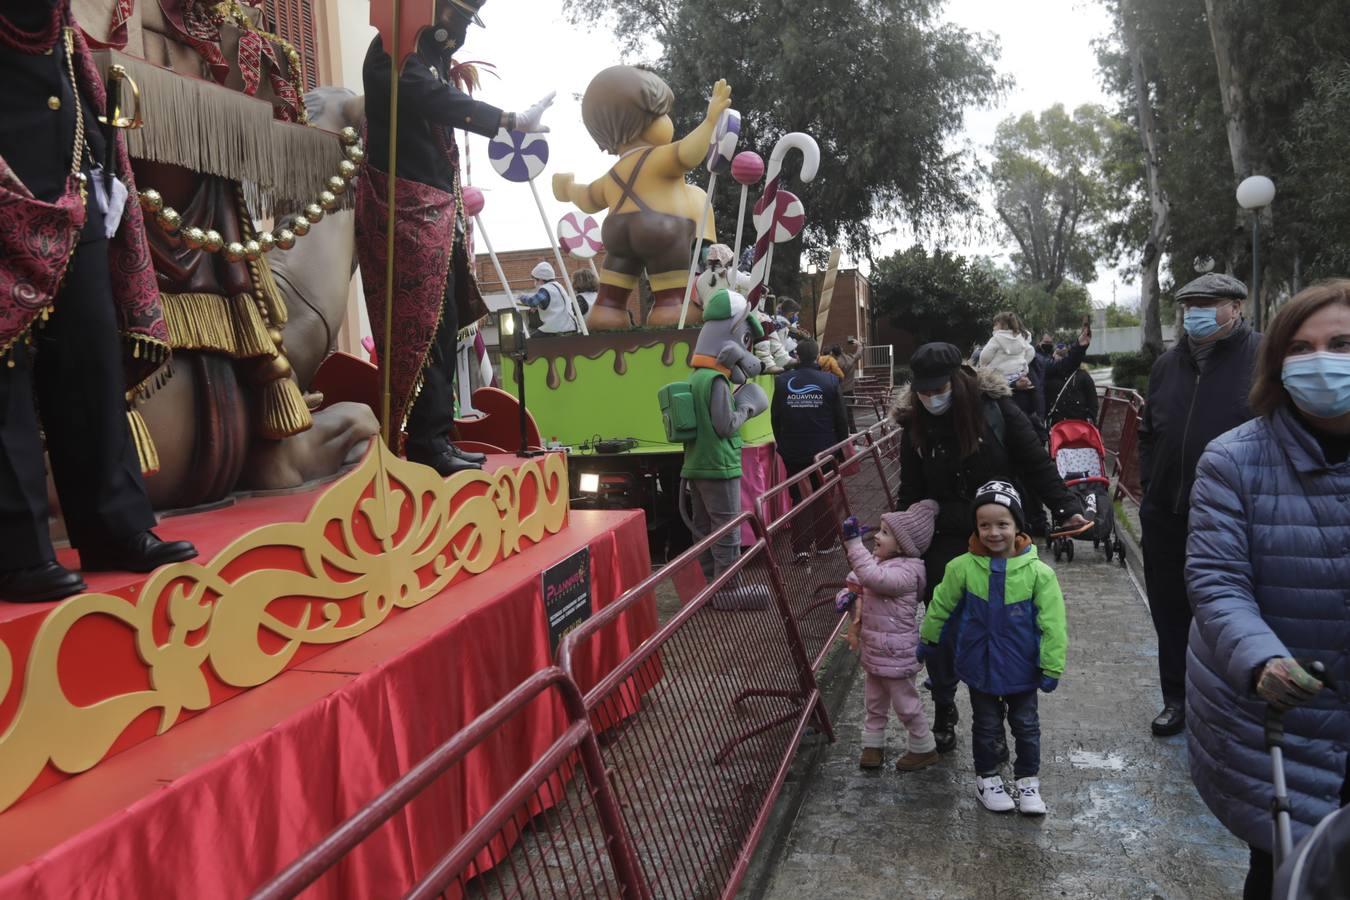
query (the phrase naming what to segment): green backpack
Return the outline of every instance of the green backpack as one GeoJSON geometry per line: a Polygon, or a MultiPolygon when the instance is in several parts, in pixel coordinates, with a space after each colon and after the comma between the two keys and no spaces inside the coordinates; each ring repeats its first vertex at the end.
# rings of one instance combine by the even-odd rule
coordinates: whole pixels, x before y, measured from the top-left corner
{"type": "Polygon", "coordinates": [[[691,384],[687,381],[669,384],[658,390],[658,399],[667,441],[674,443],[685,443],[696,439],[698,426],[691,384]]]}

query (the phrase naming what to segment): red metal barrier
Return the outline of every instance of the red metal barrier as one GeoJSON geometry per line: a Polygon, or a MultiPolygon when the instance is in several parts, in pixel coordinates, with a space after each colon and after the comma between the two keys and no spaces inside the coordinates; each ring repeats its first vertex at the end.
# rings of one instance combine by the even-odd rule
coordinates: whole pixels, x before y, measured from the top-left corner
{"type": "MultiPolygon", "coordinates": [[[[410,898],[451,897],[649,897],[605,772],[604,764],[581,697],[573,682],[557,667],[537,672],[445,744],[436,749],[364,808],[254,894],[255,900],[291,898],[336,868],[352,850],[417,798],[429,785],[445,775],[499,727],[539,698],[560,697],[569,722],[564,732],[493,807],[437,861],[405,895],[410,898]]],[[[350,895],[338,885],[333,894],[350,895]]]]}
{"type": "Polygon", "coordinates": [[[898,505],[901,461],[901,441],[902,429],[893,423],[883,421],[878,428],[869,429],[864,438],[874,449],[882,475],[882,482],[888,493],[888,501],[892,510],[898,505]]]}
{"type": "Polygon", "coordinates": [[[817,464],[838,471],[841,477],[846,514],[855,516],[864,524],[873,529],[879,527],[881,514],[894,509],[894,494],[875,441],[871,436],[885,434],[887,426],[880,422],[866,432],[851,437],[817,454],[817,464]]]}
{"type": "Polygon", "coordinates": [[[595,640],[602,640],[606,625],[635,603],[668,602],[675,593],[686,601],[662,628],[585,696],[593,722],[603,723],[602,753],[647,886],[655,897],[686,898],[734,897],[809,720],[833,739],[810,666],[758,519],[744,513],[571,632],[559,650],[564,670],[595,640]],[[757,538],[729,571],[707,584],[698,559],[727,529],[737,533],[748,522],[757,538]]]}
{"type": "MultiPolygon", "coordinates": [[[[846,619],[835,609],[834,596],[843,587],[850,569],[840,543],[839,533],[846,507],[841,471],[819,464],[794,476],[755,500],[760,521],[768,521],[766,532],[770,552],[785,583],[787,600],[813,670],[817,672],[846,619]],[[779,507],[774,500],[785,492],[793,496],[794,503],[787,513],[771,521],[765,511],[779,507]]],[[[858,462],[859,467],[872,465],[865,459],[858,462]]],[[[846,470],[853,464],[845,463],[842,469],[846,470]]]]}
{"type": "Polygon", "coordinates": [[[1142,499],[1138,454],[1138,427],[1145,403],[1143,397],[1133,390],[1110,387],[1105,389],[1098,418],[1104,445],[1114,464],[1113,473],[1117,482],[1117,496],[1123,494],[1138,504],[1142,499]]]}

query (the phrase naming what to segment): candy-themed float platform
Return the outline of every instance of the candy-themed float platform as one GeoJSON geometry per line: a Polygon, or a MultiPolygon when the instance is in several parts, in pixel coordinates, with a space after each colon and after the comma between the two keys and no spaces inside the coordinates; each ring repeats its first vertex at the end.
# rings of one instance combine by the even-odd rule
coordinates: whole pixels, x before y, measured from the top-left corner
{"type": "MultiPolygon", "coordinates": [[[[566,457],[493,456],[482,473],[461,473],[450,479],[394,458],[377,442],[362,464],[339,480],[303,493],[246,499],[227,508],[165,520],[164,532],[196,541],[202,556],[144,576],[110,573],[89,578],[91,592],[56,604],[0,607],[0,806],[0,896],[168,896],[195,882],[206,895],[244,895],[314,839],[553,656],[540,573],[584,552],[589,560],[591,611],[613,600],[650,571],[640,512],[568,512],[566,457]],[[98,886],[90,884],[92,860],[98,860],[98,886]]],[[[545,713],[501,746],[498,760],[475,775],[492,788],[507,786],[556,724],[545,713]]],[[[655,609],[622,622],[593,665],[596,678],[655,629],[655,609]]],[[[438,812],[422,825],[439,839],[463,829],[480,810],[476,796],[450,790],[438,812]]]]}

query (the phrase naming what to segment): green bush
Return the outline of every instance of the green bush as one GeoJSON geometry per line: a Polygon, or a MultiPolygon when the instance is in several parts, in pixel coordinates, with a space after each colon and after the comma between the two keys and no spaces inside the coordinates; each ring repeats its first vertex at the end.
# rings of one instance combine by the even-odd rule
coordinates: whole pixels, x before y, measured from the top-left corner
{"type": "Polygon", "coordinates": [[[1112,361],[1112,382],[1116,387],[1132,389],[1142,393],[1147,391],[1149,373],[1156,358],[1153,354],[1144,352],[1116,354],[1112,361]]]}

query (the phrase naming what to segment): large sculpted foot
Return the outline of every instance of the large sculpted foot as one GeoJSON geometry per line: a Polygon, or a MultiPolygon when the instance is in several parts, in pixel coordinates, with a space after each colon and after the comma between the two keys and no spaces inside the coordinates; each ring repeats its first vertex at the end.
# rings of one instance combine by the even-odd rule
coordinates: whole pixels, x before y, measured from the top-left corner
{"type": "Polygon", "coordinates": [[[633,326],[627,310],[623,308],[617,308],[601,304],[597,304],[590,312],[586,319],[587,328],[592,331],[625,330],[633,326]]]}

